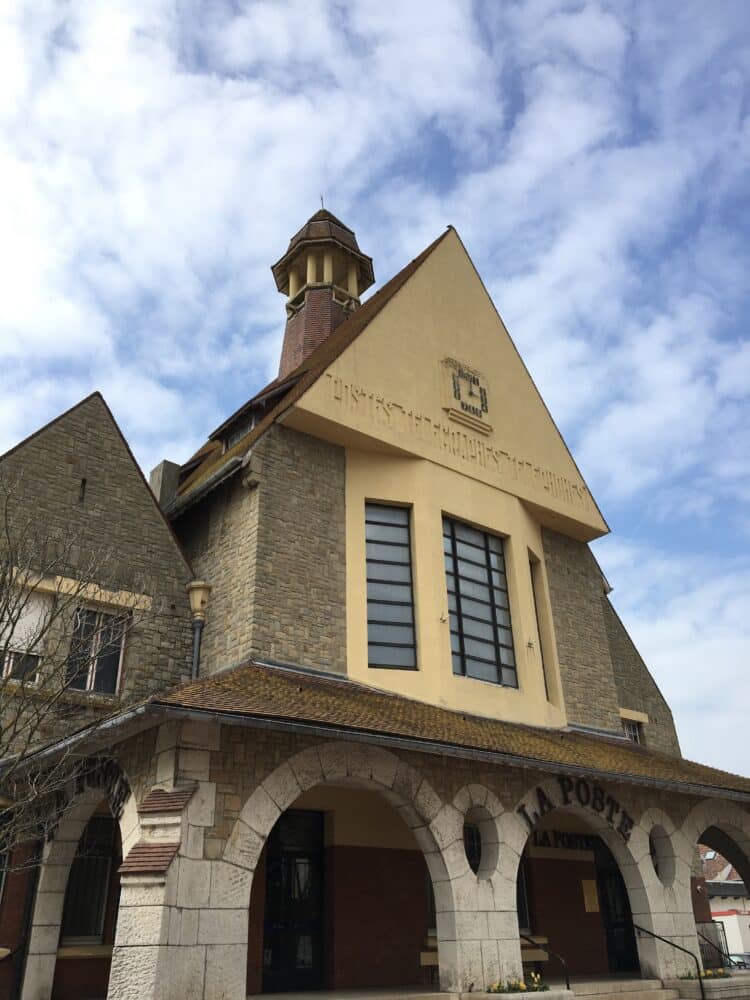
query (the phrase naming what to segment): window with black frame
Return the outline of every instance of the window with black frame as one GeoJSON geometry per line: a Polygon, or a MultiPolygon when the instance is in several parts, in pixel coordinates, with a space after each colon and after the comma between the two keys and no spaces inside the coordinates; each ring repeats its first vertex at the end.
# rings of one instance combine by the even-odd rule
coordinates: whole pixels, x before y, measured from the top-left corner
{"type": "Polygon", "coordinates": [[[503,539],[444,516],[443,533],[453,669],[455,674],[514,687],[518,686],[513,644],[508,588],[505,570],[503,539]]]}
{"type": "Polygon", "coordinates": [[[72,863],[66,892],[61,929],[61,939],[68,944],[79,942],[101,942],[103,937],[106,905],[115,846],[115,820],[110,816],[94,816],[89,821],[81,837],[75,857],[72,863]]]}
{"type": "Polygon", "coordinates": [[[80,690],[109,694],[116,693],[119,680],[120,665],[127,626],[126,616],[97,611],[86,608],[76,609],[70,652],[66,663],[66,675],[69,686],[80,690]]]}
{"type": "Polygon", "coordinates": [[[401,669],[413,669],[417,668],[410,535],[410,512],[408,508],[368,503],[365,510],[368,639],[368,666],[401,669]]]}

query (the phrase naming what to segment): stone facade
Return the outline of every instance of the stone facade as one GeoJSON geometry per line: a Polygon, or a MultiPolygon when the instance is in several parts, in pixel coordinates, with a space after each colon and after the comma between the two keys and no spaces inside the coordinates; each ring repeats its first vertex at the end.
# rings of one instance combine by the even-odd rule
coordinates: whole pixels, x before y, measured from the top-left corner
{"type": "Polygon", "coordinates": [[[603,606],[611,659],[620,707],[637,709],[646,713],[650,721],[644,728],[644,741],[651,748],[675,755],[681,754],[671,711],[659,688],[609,600],[605,598],[603,606]]]}
{"type": "Polygon", "coordinates": [[[255,446],[244,477],[236,476],[178,519],[176,528],[197,573],[213,583],[210,609],[203,641],[202,672],[211,673],[256,657],[346,673],[345,494],[345,464],[344,449],[276,425],[255,446]]]}
{"type": "Polygon", "coordinates": [[[566,709],[570,723],[616,731],[621,729],[620,708],[641,711],[648,715],[649,723],[644,728],[644,741],[650,748],[679,756],[679,745],[670,709],[606,595],[601,571],[587,545],[545,528],[543,532],[544,549],[551,604],[566,709]]]}
{"type": "Polygon", "coordinates": [[[617,690],[611,664],[609,644],[603,610],[604,593],[602,575],[587,545],[552,531],[543,529],[544,550],[552,613],[565,703],[569,722],[611,730],[620,730],[617,690]]]}
{"type": "MultiPolygon", "coordinates": [[[[11,495],[6,504],[16,535],[32,539],[25,549],[41,552],[39,569],[114,591],[125,591],[147,598],[148,606],[134,610],[126,641],[118,695],[113,697],[69,692],[38,735],[48,740],[65,734],[124,704],[174,685],[190,675],[190,612],[185,586],[193,574],[102,397],[95,393],[0,458],[0,482],[11,495]],[[65,552],[65,566],[52,553],[65,552]]],[[[59,621],[50,630],[47,642],[58,643],[72,623],[59,621]]]]}
{"type": "MultiPolygon", "coordinates": [[[[519,859],[540,809],[575,813],[603,839],[616,858],[626,884],[635,923],[698,953],[690,893],[691,857],[706,825],[728,829],[746,847],[750,842],[750,811],[727,801],[661,792],[655,808],[653,791],[623,783],[588,784],[584,796],[575,779],[543,772],[339,741],[207,723],[165,722],[156,735],[135,737],[124,750],[134,790],[121,819],[124,853],[134,843],[179,843],[177,855],[162,875],[123,874],[120,910],[109,991],[110,1000],[182,996],[187,1000],[239,1000],[245,996],[249,904],[253,877],[265,842],[278,817],[307,790],[324,784],[377,790],[400,815],[424,853],[435,893],[441,988],[453,992],[482,991],[489,983],[522,973],[515,890],[519,859]],[[160,788],[195,786],[181,815],[139,815],[137,807],[155,779],[160,788]],[[463,842],[463,823],[468,814],[482,826],[483,861],[476,876],[469,868],[463,842]],[[659,875],[652,862],[649,837],[656,839],[659,875]]],[[[87,792],[74,806],[47,849],[47,860],[34,915],[33,945],[23,1000],[46,1000],[45,986],[55,962],[51,943],[56,937],[69,862],[81,826],[97,795],[87,792]]],[[[688,972],[690,959],[661,942],[643,936],[638,943],[643,976],[669,979],[688,972]]]]}

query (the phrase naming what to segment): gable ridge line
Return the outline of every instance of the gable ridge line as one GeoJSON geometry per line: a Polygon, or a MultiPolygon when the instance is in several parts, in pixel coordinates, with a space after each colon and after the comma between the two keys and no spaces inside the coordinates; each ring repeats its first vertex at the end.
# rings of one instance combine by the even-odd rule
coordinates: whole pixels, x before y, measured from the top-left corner
{"type": "Polygon", "coordinates": [[[96,397],[98,397],[104,402],[101,392],[99,390],[95,390],[69,407],[23,438],[9,449],[0,455],[0,463],[37,437],[48,430],[78,409],[96,397]]]}
{"type": "Polygon", "coordinates": [[[360,335],[398,293],[448,234],[456,230],[449,225],[445,231],[390,279],[324,341],[288,376],[288,380],[297,379],[290,389],[250,432],[220,457],[221,461],[204,469],[199,465],[183,483],[176,502],[170,512],[171,516],[178,516],[186,506],[179,501],[187,501],[193,489],[201,485],[233,457],[246,456],[251,446],[258,442],[275,422],[324,374],[327,369],[360,335]]]}
{"type": "Polygon", "coordinates": [[[191,578],[195,578],[195,572],[179,541],[171,523],[162,509],[133,453],[131,448],[109,406],[101,393],[97,391],[94,395],[98,396],[129,456],[139,478],[157,512],[159,517],[166,527],[178,555],[188,571],[191,578]]]}
{"type": "Polygon", "coordinates": [[[543,397],[500,313],[498,308],[489,292],[483,279],[458,232],[454,229],[455,234],[471,265],[513,349],[537,396],[548,416],[550,421],[573,465],[588,491],[597,512],[601,518],[608,534],[611,530],[593,494],[589,488],[586,478],[582,474],[574,456],[543,397]]]}
{"type": "Polygon", "coordinates": [[[114,428],[116,433],[123,444],[141,482],[155,506],[159,516],[165,525],[181,560],[192,578],[195,574],[191,565],[179,542],[172,526],[162,510],[148,483],[143,472],[134,456],[131,448],[110,408],[100,390],[95,390],[27,436],[0,456],[0,464],[35,439],[63,421],[77,410],[95,400],[99,401],[114,428]]]}

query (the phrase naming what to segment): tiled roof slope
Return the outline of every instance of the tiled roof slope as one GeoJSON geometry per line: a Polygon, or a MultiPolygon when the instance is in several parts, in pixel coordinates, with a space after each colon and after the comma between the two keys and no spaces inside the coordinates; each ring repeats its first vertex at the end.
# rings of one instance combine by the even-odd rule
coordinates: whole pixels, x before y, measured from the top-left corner
{"type": "Polygon", "coordinates": [[[328,677],[315,673],[252,662],[187,684],[150,700],[153,704],[298,722],[441,744],[513,757],[516,765],[570,768],[622,779],[683,786],[683,791],[693,791],[699,786],[750,797],[750,779],[653,751],[623,740],[601,738],[574,732],[543,729],[465,714],[387,693],[344,678],[328,677]]]}
{"type": "MultiPolygon", "coordinates": [[[[183,482],[179,488],[176,508],[181,506],[180,502],[217,472],[233,458],[243,456],[254,442],[258,440],[280,415],[312,386],[328,367],[359,335],[395,295],[446,236],[447,230],[372,296],[343,323],[291,373],[284,377],[283,381],[296,380],[288,392],[281,396],[277,403],[252,430],[233,446],[221,455],[209,452],[204,459],[183,482]]],[[[278,378],[257,395],[262,396],[277,383],[278,378]]],[[[202,448],[196,454],[194,458],[201,456],[202,448]]]]}

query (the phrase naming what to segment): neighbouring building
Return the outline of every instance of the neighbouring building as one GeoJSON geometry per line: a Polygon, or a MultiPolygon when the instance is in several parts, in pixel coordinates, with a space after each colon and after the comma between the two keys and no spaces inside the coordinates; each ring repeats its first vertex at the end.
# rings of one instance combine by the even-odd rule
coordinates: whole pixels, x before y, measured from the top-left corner
{"type": "Polygon", "coordinates": [[[745,955],[750,965],[750,900],[746,886],[735,867],[716,851],[703,845],[699,845],[706,896],[710,907],[712,921],[721,926],[723,932],[721,936],[725,951],[731,955],[745,955]]]}
{"type": "Polygon", "coordinates": [[[750,856],[750,780],[682,759],[669,707],[609,601],[609,586],[587,544],[609,529],[455,230],[449,229],[364,303],[360,298],[374,282],[373,266],[348,227],[322,209],[297,233],[271,272],[285,300],[286,326],[278,376],[210,434],[205,445],[183,465],[165,461],[152,473],[150,495],[100,396],[90,397],[0,460],[29,470],[28,489],[41,517],[67,519],[120,551],[122,580],[101,580],[79,609],[74,628],[116,607],[158,607],[155,618],[118,634],[116,670],[110,639],[88,648],[86,683],[65,694],[55,727],[28,766],[49,767],[63,752],[94,763],[106,752],[100,778],[79,782],[43,843],[38,873],[10,873],[0,905],[0,972],[22,1000],[108,997],[112,1000],[239,1000],[252,993],[379,988],[466,993],[535,969],[554,979],[563,955],[572,976],[647,978],[656,997],[663,981],[690,972],[699,949],[695,922],[707,919],[693,862],[698,843],[721,850],[747,882],[750,856]]]}

